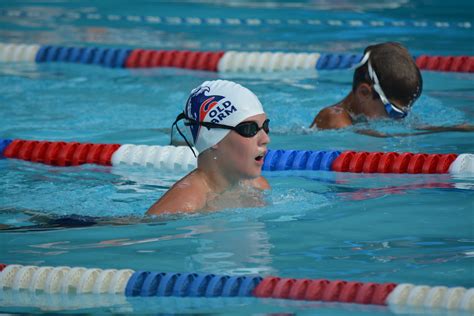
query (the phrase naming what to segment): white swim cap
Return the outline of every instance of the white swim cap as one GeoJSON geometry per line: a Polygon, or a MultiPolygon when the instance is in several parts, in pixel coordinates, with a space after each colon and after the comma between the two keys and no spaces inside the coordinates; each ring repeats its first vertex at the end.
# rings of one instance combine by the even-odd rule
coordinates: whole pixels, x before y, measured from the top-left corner
{"type": "MultiPolygon", "coordinates": [[[[200,122],[210,122],[223,125],[236,126],[247,118],[256,115],[264,113],[262,105],[256,95],[248,89],[234,82],[225,80],[216,80],[214,81],[205,81],[198,87],[192,90],[185,107],[184,113],[187,118],[200,122]]],[[[187,125],[193,137],[194,145],[200,153],[221,141],[230,131],[229,129],[214,128],[210,128],[195,124],[187,125]]]]}

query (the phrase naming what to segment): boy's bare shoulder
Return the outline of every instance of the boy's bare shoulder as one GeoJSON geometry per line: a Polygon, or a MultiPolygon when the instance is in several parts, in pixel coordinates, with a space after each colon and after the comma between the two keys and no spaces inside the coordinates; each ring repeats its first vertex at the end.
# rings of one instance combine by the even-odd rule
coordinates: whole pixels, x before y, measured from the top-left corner
{"type": "Polygon", "coordinates": [[[156,202],[148,209],[147,214],[150,215],[156,215],[165,213],[186,212],[191,212],[201,210],[206,204],[207,193],[205,188],[200,184],[202,184],[199,178],[195,176],[191,173],[177,182],[156,202]]]}
{"type": "Polygon", "coordinates": [[[312,128],[327,129],[336,129],[346,127],[352,125],[352,119],[349,113],[345,109],[338,105],[334,105],[325,108],[318,113],[310,127],[312,128]]]}

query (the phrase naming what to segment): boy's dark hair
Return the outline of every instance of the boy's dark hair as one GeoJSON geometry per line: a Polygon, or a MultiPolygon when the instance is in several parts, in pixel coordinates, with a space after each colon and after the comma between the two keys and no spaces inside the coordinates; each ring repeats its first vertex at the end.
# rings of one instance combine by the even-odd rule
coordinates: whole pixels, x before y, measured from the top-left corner
{"type": "MultiPolygon", "coordinates": [[[[369,46],[364,50],[364,54],[370,51],[369,61],[378,78],[383,91],[389,100],[397,100],[401,102],[405,105],[411,106],[417,98],[421,95],[423,83],[421,74],[413,58],[405,47],[399,43],[393,42],[388,42],[369,46]]],[[[352,90],[355,91],[358,86],[362,83],[374,84],[368,74],[368,61],[365,64],[357,68],[354,72],[352,90]]],[[[374,97],[378,96],[374,90],[374,97]]]]}

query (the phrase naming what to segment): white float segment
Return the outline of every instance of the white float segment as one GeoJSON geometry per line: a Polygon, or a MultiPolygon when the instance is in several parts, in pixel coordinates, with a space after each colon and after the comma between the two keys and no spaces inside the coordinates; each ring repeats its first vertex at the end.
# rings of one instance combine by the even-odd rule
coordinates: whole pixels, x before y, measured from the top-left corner
{"type": "Polygon", "coordinates": [[[113,277],[117,271],[116,269],[106,269],[101,272],[97,278],[93,288],[92,293],[98,294],[107,292],[110,286],[111,281],[113,277]]]}
{"type": "Polygon", "coordinates": [[[293,53],[271,52],[242,52],[230,51],[225,53],[219,61],[217,68],[219,72],[236,72],[240,71],[247,72],[252,71],[259,72],[263,71],[268,72],[287,70],[299,70],[314,69],[321,54],[313,53],[293,53]]]}
{"type": "Polygon", "coordinates": [[[197,160],[190,149],[186,146],[158,146],[136,145],[127,144],[121,146],[112,156],[111,162],[114,166],[122,164],[129,165],[137,165],[156,168],[166,172],[172,171],[185,172],[192,170],[197,166],[197,160]]]}
{"type": "Polygon", "coordinates": [[[465,153],[467,154],[460,154],[452,163],[449,168],[449,172],[452,174],[462,175],[467,174],[474,174],[474,154],[469,154],[465,153]]]}
{"type": "Polygon", "coordinates": [[[79,267],[75,267],[71,269],[70,269],[66,275],[61,283],[60,289],[61,293],[67,294],[68,293],[73,292],[75,293],[82,276],[86,270],[85,268],[79,267]]]}
{"type": "Polygon", "coordinates": [[[55,268],[51,270],[46,279],[44,291],[47,293],[57,293],[61,291],[61,286],[63,281],[66,276],[71,269],[70,267],[62,266],[55,268]]]}
{"type": "Polygon", "coordinates": [[[436,287],[422,286],[415,286],[411,284],[400,284],[389,294],[386,300],[387,305],[389,305],[391,309],[398,310],[403,310],[403,307],[416,308],[422,307],[429,308],[440,308],[452,310],[464,310],[474,312],[474,289],[467,290],[462,287],[449,288],[440,286],[436,287]]]}
{"type": "Polygon", "coordinates": [[[33,266],[24,266],[17,270],[13,280],[12,287],[13,290],[27,289],[29,286],[31,282],[34,273],[37,269],[39,267],[33,266]]]}
{"type": "Polygon", "coordinates": [[[117,293],[123,294],[125,291],[126,286],[128,282],[128,281],[134,272],[133,270],[127,269],[122,269],[124,270],[120,270],[116,271],[111,281],[110,280],[110,285],[108,291],[109,294],[119,294],[117,293]]]}
{"type": "Polygon", "coordinates": [[[102,271],[101,269],[96,269],[92,268],[94,269],[87,269],[82,275],[77,288],[77,293],[79,294],[92,292],[95,282],[97,278],[102,271]]]}
{"type": "Polygon", "coordinates": [[[34,292],[38,290],[44,290],[48,274],[53,270],[53,267],[39,267],[34,273],[29,286],[29,291],[34,292]]]}
{"type": "Polygon", "coordinates": [[[424,301],[423,306],[431,308],[439,308],[442,304],[444,296],[448,289],[447,287],[441,286],[435,286],[437,287],[433,287],[427,292],[426,297],[424,301]]]}
{"type": "Polygon", "coordinates": [[[0,62],[24,62],[22,61],[34,62],[36,58],[36,55],[40,47],[39,45],[12,44],[8,44],[0,43],[0,62]]]}

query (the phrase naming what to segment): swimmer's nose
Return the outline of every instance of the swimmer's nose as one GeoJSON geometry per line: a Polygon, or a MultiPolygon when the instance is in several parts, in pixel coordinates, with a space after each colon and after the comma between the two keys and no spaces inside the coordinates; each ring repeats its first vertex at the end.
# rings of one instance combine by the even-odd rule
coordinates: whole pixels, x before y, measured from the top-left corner
{"type": "Polygon", "coordinates": [[[270,143],[270,138],[268,134],[262,129],[258,133],[259,140],[258,138],[258,145],[261,146],[265,145],[269,143],[270,143]]]}

